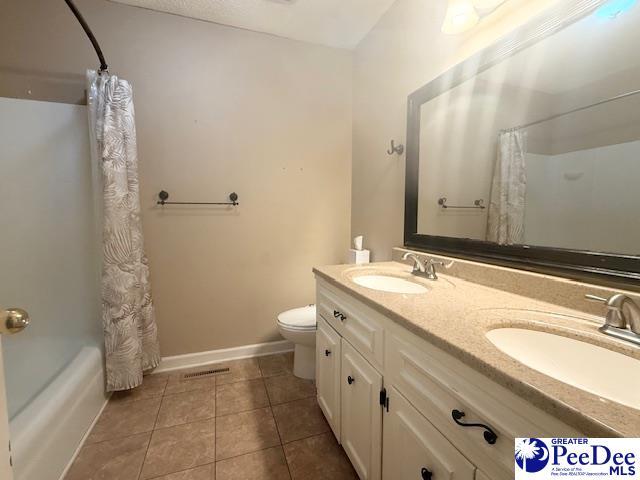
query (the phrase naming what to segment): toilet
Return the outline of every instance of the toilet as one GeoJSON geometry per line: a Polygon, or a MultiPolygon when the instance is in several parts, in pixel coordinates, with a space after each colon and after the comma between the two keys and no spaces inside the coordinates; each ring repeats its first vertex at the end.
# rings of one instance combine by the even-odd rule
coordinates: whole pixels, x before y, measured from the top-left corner
{"type": "Polygon", "coordinates": [[[295,345],[293,374],[298,377],[306,379],[315,379],[315,351],[316,329],[316,305],[307,306],[293,309],[280,313],[277,318],[277,322],[280,334],[287,340],[291,341],[295,345]]]}

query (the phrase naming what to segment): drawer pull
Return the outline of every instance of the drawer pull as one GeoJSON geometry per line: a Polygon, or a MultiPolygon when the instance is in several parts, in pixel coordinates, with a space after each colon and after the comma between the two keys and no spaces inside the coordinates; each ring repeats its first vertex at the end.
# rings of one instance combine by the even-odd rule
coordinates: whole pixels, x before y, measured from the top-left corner
{"type": "Polygon", "coordinates": [[[341,321],[345,321],[347,317],[339,311],[335,310],[333,311],[334,317],[335,318],[339,318],[341,321]]]}
{"type": "Polygon", "coordinates": [[[421,476],[422,480],[432,480],[433,475],[431,471],[430,471],[426,468],[423,467],[421,470],[421,476]]]}
{"type": "Polygon", "coordinates": [[[350,385],[354,383],[355,381],[355,379],[353,377],[349,376],[348,375],[347,380],[348,384],[350,385]]]}
{"type": "Polygon", "coordinates": [[[324,353],[326,354],[324,355],[328,357],[331,353],[331,351],[327,349],[326,349],[324,353]]]}
{"type": "Polygon", "coordinates": [[[465,413],[461,411],[454,409],[451,413],[453,419],[455,423],[463,427],[477,427],[485,429],[483,433],[484,438],[487,443],[491,445],[495,444],[497,440],[498,436],[490,427],[484,424],[476,423],[463,423],[459,420],[464,417],[465,413]]]}

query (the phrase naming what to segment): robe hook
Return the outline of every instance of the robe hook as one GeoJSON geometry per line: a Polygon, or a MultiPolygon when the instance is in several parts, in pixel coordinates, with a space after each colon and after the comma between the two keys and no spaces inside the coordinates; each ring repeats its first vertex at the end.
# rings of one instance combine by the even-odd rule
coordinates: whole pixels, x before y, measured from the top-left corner
{"type": "Polygon", "coordinates": [[[390,155],[396,154],[401,155],[404,153],[404,145],[402,144],[395,145],[395,141],[391,139],[391,146],[390,150],[387,150],[387,154],[390,155]]]}

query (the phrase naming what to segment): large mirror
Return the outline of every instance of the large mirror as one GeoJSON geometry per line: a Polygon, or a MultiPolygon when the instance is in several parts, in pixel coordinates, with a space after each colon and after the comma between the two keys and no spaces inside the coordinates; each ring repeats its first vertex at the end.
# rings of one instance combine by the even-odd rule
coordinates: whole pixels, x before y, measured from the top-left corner
{"type": "Polygon", "coordinates": [[[574,9],[529,26],[435,80],[410,96],[409,105],[405,239],[408,246],[557,268],[636,278],[640,270],[640,44],[640,6],[629,2],[630,9],[614,16],[603,6],[578,12],[574,9]]]}

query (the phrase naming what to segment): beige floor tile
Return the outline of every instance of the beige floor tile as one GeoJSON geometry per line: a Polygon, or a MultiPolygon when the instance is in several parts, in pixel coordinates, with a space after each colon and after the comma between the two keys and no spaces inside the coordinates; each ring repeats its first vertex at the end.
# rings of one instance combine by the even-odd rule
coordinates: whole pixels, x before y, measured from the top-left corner
{"type": "Polygon", "coordinates": [[[290,480],[290,475],[282,447],[279,446],[217,462],[215,466],[216,470],[216,480],[290,480]]]}
{"type": "Polygon", "coordinates": [[[283,375],[264,379],[265,383],[272,406],[273,405],[316,396],[316,389],[313,381],[299,378],[292,375],[283,375]]]}
{"type": "Polygon", "coordinates": [[[292,374],[293,370],[293,352],[286,353],[259,357],[258,360],[259,366],[263,377],[267,377],[285,374],[292,374]]]}
{"type": "Polygon", "coordinates": [[[99,442],[106,440],[147,432],[153,430],[160,405],[162,397],[154,397],[147,399],[123,402],[117,401],[109,403],[103,412],[87,439],[87,444],[99,442]]]}
{"type": "Polygon", "coordinates": [[[273,406],[272,409],[283,444],[284,443],[327,432],[330,428],[317,404],[317,398],[313,397],[283,404],[273,406]]]}
{"type": "Polygon", "coordinates": [[[182,380],[182,372],[172,372],[169,376],[168,382],[165,391],[165,395],[168,395],[199,390],[213,390],[215,387],[215,377],[210,377],[182,380]]]}
{"type": "Polygon", "coordinates": [[[259,367],[258,360],[254,358],[250,358],[248,359],[236,360],[217,364],[217,366],[230,368],[230,373],[216,376],[217,385],[227,384],[239,381],[244,381],[257,378],[261,378],[262,375],[259,367]]]}
{"type": "Polygon", "coordinates": [[[152,480],[215,480],[215,467],[213,463],[192,469],[182,471],[159,477],[156,477],[152,480]]]}
{"type": "Polygon", "coordinates": [[[269,401],[263,379],[256,379],[254,380],[244,381],[221,385],[218,385],[216,389],[216,415],[219,416],[251,410],[269,406],[269,401]]]}
{"type": "Polygon", "coordinates": [[[145,455],[151,434],[147,433],[83,446],[64,480],[137,480],[145,455]]]}
{"type": "Polygon", "coordinates": [[[280,441],[273,416],[269,407],[220,417],[216,418],[216,459],[220,460],[279,445],[280,441]]]}
{"type": "Polygon", "coordinates": [[[215,394],[213,390],[196,390],[182,393],[164,396],[159,412],[155,428],[161,428],[178,425],[211,418],[215,416],[215,394]]]}
{"type": "Polygon", "coordinates": [[[146,458],[144,462],[141,478],[147,479],[192,468],[210,463],[215,460],[215,419],[155,430],[152,436],[146,458]]]}
{"type": "Polygon", "coordinates": [[[148,375],[144,376],[142,385],[133,389],[124,391],[114,392],[111,398],[111,402],[123,402],[144,399],[161,396],[163,395],[167,384],[168,378],[166,375],[148,375]]]}
{"type": "Polygon", "coordinates": [[[335,439],[332,433],[325,434],[311,437],[284,445],[284,450],[291,474],[292,480],[357,480],[357,475],[346,455],[335,439]]]}

